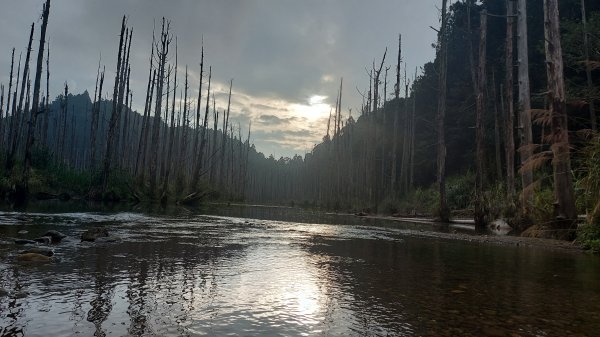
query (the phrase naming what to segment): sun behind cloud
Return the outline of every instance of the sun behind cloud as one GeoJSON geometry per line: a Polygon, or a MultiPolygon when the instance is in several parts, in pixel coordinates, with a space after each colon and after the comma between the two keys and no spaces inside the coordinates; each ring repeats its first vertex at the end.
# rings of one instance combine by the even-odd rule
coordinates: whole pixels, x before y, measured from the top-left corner
{"type": "Polygon", "coordinates": [[[331,105],[325,102],[328,96],[316,95],[312,95],[308,100],[308,104],[291,104],[289,109],[294,116],[305,118],[310,121],[314,121],[321,118],[327,117],[331,109],[331,105]]]}

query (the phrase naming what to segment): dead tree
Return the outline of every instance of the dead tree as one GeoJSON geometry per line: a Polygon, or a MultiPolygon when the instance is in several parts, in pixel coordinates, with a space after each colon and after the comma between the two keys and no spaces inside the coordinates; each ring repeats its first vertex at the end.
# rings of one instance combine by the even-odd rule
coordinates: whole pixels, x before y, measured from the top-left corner
{"type": "Polygon", "coordinates": [[[548,94],[550,102],[551,128],[552,142],[554,187],[555,209],[555,215],[562,228],[571,229],[576,227],[575,221],[577,217],[571,171],[566,102],[562,53],[560,34],[558,4],[558,0],[544,0],[544,23],[546,64],[548,83],[548,94]]]}
{"type": "Polygon", "coordinates": [[[592,130],[596,131],[597,120],[596,118],[595,109],[594,98],[592,94],[593,87],[592,74],[592,65],[590,61],[589,50],[589,36],[590,34],[587,30],[587,24],[586,11],[585,0],[581,0],[581,12],[583,31],[584,51],[585,65],[586,69],[587,89],[587,96],[590,118],[591,126],[592,130]]]}
{"type": "Polygon", "coordinates": [[[50,0],[47,0],[45,6],[44,4],[42,19],[43,21],[41,29],[36,69],[36,73],[34,83],[32,106],[28,128],[27,138],[25,148],[23,175],[23,181],[22,183],[27,193],[28,189],[28,181],[31,162],[31,149],[33,145],[38,113],[43,113],[39,111],[40,101],[40,91],[45,42],[50,6],[50,0]]]}
{"type": "Polygon", "coordinates": [[[506,106],[505,115],[505,145],[506,167],[506,186],[507,198],[512,205],[515,193],[515,181],[514,158],[515,154],[514,131],[514,105],[513,92],[514,84],[513,75],[514,71],[513,60],[514,15],[514,0],[506,0],[507,6],[506,14],[507,18],[506,31],[505,54],[505,68],[506,80],[505,78],[506,92],[504,96],[501,92],[501,97],[505,97],[506,106]]]}
{"type": "Polygon", "coordinates": [[[169,35],[170,23],[163,18],[161,35],[160,36],[159,46],[157,46],[158,62],[158,73],[156,87],[156,95],[155,110],[152,134],[152,140],[150,164],[150,194],[151,198],[155,198],[158,162],[159,138],[159,132],[162,121],[161,119],[162,101],[165,78],[165,69],[171,38],[169,35]]]}
{"type": "Polygon", "coordinates": [[[23,104],[27,81],[29,74],[29,64],[34,31],[34,23],[31,27],[30,35],[23,72],[21,84],[21,89],[19,97],[19,102],[16,111],[13,111],[12,119],[12,128],[13,128],[10,151],[7,156],[6,163],[7,172],[11,172],[14,165],[15,156],[19,146],[21,128],[19,127],[24,114],[23,111],[23,104]]]}
{"type": "MultiPolygon", "coordinates": [[[[209,73],[206,104],[204,118],[203,122],[199,152],[196,152],[197,156],[191,185],[192,189],[197,189],[198,187],[200,176],[201,176],[202,162],[204,158],[204,149],[206,145],[206,131],[208,127],[207,122],[208,122],[209,104],[210,91],[211,85],[212,71],[212,67],[209,67],[209,73]]],[[[214,101],[214,93],[213,95],[213,103],[214,101]]],[[[197,102],[200,104],[200,101],[197,102]]]]}
{"type": "MultiPolygon", "coordinates": [[[[519,129],[520,147],[519,152],[522,165],[530,158],[533,152],[531,148],[532,140],[532,127],[530,111],[531,109],[529,71],[527,25],[527,7],[526,0],[517,0],[518,8],[517,30],[518,42],[518,72],[519,94],[519,103],[518,107],[519,115],[519,129]]],[[[533,200],[532,188],[528,188],[533,182],[533,173],[529,170],[521,170],[523,193],[522,205],[526,211],[529,209],[533,200]]]]}
{"type": "Polygon", "coordinates": [[[494,134],[495,154],[496,178],[501,181],[503,177],[502,165],[501,142],[500,132],[501,133],[500,127],[500,123],[498,105],[498,99],[496,87],[495,70],[492,74],[492,93],[494,108],[494,134]]]}
{"type": "Polygon", "coordinates": [[[225,163],[225,155],[227,140],[227,131],[229,120],[230,109],[231,103],[231,96],[233,79],[231,79],[230,84],[228,102],[227,110],[226,110],[223,122],[222,134],[220,159],[219,174],[219,187],[224,189],[224,183],[225,179],[224,175],[225,169],[224,165],[225,163]]]}
{"type": "Polygon", "coordinates": [[[102,181],[101,186],[103,195],[106,191],[108,186],[108,182],[110,171],[110,166],[112,158],[112,154],[114,149],[115,137],[118,125],[117,124],[119,119],[118,108],[118,101],[121,94],[120,91],[124,60],[122,55],[125,53],[125,48],[124,41],[126,26],[126,16],[123,16],[120,37],[119,47],[116,72],[113,93],[112,111],[109,123],[109,128],[107,136],[102,173],[101,177],[102,181]]]}
{"type": "Polygon", "coordinates": [[[143,182],[143,175],[145,171],[144,164],[145,164],[144,160],[146,151],[146,146],[151,100],[153,93],[154,85],[156,77],[156,71],[153,67],[155,40],[155,33],[153,29],[153,37],[151,49],[149,72],[145,101],[142,123],[142,128],[140,132],[140,138],[139,138],[137,155],[134,172],[134,175],[138,176],[141,168],[142,171],[140,177],[143,182]]]}
{"type": "Polygon", "coordinates": [[[170,176],[170,172],[172,164],[173,149],[174,145],[176,128],[175,127],[175,105],[176,101],[177,81],[178,52],[177,43],[177,37],[175,43],[175,59],[173,89],[173,93],[171,105],[171,119],[169,131],[169,142],[167,154],[165,171],[163,179],[163,183],[161,197],[161,201],[166,201],[167,192],[169,181],[170,176]]]}
{"type": "Polygon", "coordinates": [[[398,188],[397,183],[398,142],[399,124],[399,117],[401,113],[401,108],[399,96],[400,90],[400,82],[401,60],[401,35],[400,33],[398,44],[398,55],[396,69],[395,99],[397,108],[394,114],[394,120],[393,143],[393,156],[391,178],[390,186],[392,190],[396,193],[398,188]]]}
{"type": "MultiPolygon", "coordinates": [[[[196,189],[199,181],[199,177],[197,177],[201,169],[202,163],[202,148],[199,153],[200,133],[200,123],[201,101],[202,84],[203,75],[204,57],[204,53],[203,40],[202,42],[201,51],[200,74],[198,95],[196,108],[195,129],[194,154],[194,165],[192,181],[192,189],[196,189]]],[[[204,138],[204,130],[206,130],[207,115],[208,111],[209,101],[209,96],[207,96],[206,111],[204,119],[204,128],[202,131],[202,138],[204,138]]]]}
{"type": "Polygon", "coordinates": [[[188,91],[189,88],[188,83],[188,70],[186,65],[185,78],[184,94],[183,107],[183,112],[181,124],[181,135],[179,147],[179,159],[178,161],[179,165],[178,175],[176,183],[176,191],[182,191],[183,189],[186,178],[188,166],[188,152],[187,148],[188,142],[188,91]]]}
{"type": "Polygon", "coordinates": [[[485,178],[484,165],[485,160],[483,116],[485,113],[485,96],[484,96],[486,81],[486,51],[487,45],[486,41],[487,35],[487,11],[483,10],[480,14],[480,31],[479,54],[478,70],[477,74],[476,99],[476,164],[475,215],[474,213],[476,227],[483,228],[486,224],[484,206],[484,194],[483,196],[485,178]]]}
{"type": "Polygon", "coordinates": [[[446,76],[447,78],[447,14],[446,10],[447,0],[442,0],[442,6],[441,27],[438,36],[438,57],[439,62],[438,93],[438,99],[436,119],[437,138],[437,179],[439,190],[439,203],[437,213],[438,220],[445,222],[449,221],[449,212],[446,201],[445,175],[446,169],[446,151],[445,140],[444,123],[446,107],[447,84],[446,76]]]}
{"type": "Polygon", "coordinates": [[[6,119],[2,124],[3,126],[2,137],[0,140],[2,142],[3,147],[5,143],[5,139],[7,143],[9,138],[10,137],[7,137],[8,132],[10,129],[9,125],[7,125],[8,121],[8,115],[10,111],[11,104],[12,86],[13,80],[14,58],[15,48],[12,49],[11,63],[9,80],[9,84],[7,96],[6,113],[7,118],[6,119]]]}

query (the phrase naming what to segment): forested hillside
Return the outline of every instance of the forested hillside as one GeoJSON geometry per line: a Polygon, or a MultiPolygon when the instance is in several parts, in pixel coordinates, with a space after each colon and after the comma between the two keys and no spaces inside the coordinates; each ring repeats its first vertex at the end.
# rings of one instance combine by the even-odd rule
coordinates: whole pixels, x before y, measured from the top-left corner
{"type": "MultiPolygon", "coordinates": [[[[443,16],[445,24],[439,31],[436,60],[421,66],[402,63],[401,52],[410,46],[400,45],[397,54],[388,51],[373,51],[374,61],[368,68],[371,76],[363,86],[364,104],[356,122],[340,102],[331,118],[324,140],[303,158],[272,160],[263,168],[267,177],[277,173],[276,179],[267,179],[256,200],[272,202],[285,200],[318,205],[334,209],[364,210],[405,214],[436,213],[444,220],[451,215],[440,209],[439,140],[439,111],[443,106],[445,113],[442,124],[445,159],[443,181],[448,177],[445,190],[445,207],[460,214],[483,213],[482,223],[503,216],[514,219],[525,227],[531,220],[544,221],[557,216],[553,169],[557,128],[552,116],[553,92],[548,77],[544,33],[544,1],[526,1],[527,17],[518,23],[524,1],[484,1],[481,5],[469,0],[452,3],[443,16]],[[440,99],[442,91],[440,85],[444,85],[445,98],[440,99]],[[521,38],[525,26],[528,39],[521,38]],[[442,67],[447,69],[441,79],[442,67]]],[[[589,154],[597,144],[597,101],[600,96],[600,35],[600,3],[578,1],[560,1],[560,38],[563,58],[569,145],[572,170],[567,174],[575,184],[578,214],[592,213],[598,200],[597,189],[585,183],[598,178],[589,168],[597,164],[597,153],[589,154]]],[[[341,92],[354,94],[352,87],[341,92]]]]}

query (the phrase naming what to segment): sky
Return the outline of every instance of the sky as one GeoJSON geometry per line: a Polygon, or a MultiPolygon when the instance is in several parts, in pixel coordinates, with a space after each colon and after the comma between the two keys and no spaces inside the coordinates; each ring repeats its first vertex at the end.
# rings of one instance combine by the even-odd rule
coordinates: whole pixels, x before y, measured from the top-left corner
{"type": "MultiPolygon", "coordinates": [[[[50,94],[54,97],[60,94],[64,83],[68,82],[70,93],[80,93],[87,89],[93,95],[99,58],[106,68],[105,95],[112,93],[122,15],[127,15],[128,25],[133,28],[131,84],[134,110],[143,111],[153,27],[159,24],[163,17],[171,21],[171,30],[178,42],[178,81],[181,86],[187,64],[190,84],[190,96],[197,99],[202,41],[205,49],[205,66],[212,66],[214,91],[218,110],[226,109],[229,81],[233,79],[231,117],[237,132],[238,126],[245,138],[250,122],[252,126],[251,141],[259,151],[277,157],[308,153],[325,136],[330,109],[335,103],[340,80],[344,78],[342,109],[345,119],[351,112],[354,118],[358,117],[362,100],[358,90],[365,91],[369,85],[367,69],[380,60],[387,46],[386,65],[390,67],[388,78],[388,94],[393,91],[398,44],[398,34],[402,34],[403,59],[409,70],[421,66],[434,58],[435,31],[429,27],[438,27],[440,0],[160,0],[52,0],[47,37],[50,43],[50,94]]],[[[0,0],[0,82],[8,85],[11,51],[15,46],[17,57],[22,52],[24,58],[31,23],[35,22],[38,30],[44,0],[0,0]]],[[[34,42],[33,61],[36,56],[38,43],[34,42]]],[[[203,87],[203,102],[206,95],[206,82],[203,87]]]]}

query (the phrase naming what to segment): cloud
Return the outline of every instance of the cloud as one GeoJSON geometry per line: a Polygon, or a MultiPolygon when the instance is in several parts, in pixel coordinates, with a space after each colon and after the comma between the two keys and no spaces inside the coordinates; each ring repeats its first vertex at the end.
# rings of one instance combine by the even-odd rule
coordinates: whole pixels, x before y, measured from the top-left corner
{"type": "MultiPolygon", "coordinates": [[[[196,100],[198,91],[200,48],[204,39],[206,69],[213,66],[213,84],[217,108],[221,112],[226,109],[230,78],[234,78],[231,108],[232,118],[245,129],[251,120],[256,130],[274,131],[285,124],[261,123],[261,115],[274,116],[284,121],[295,116],[280,132],[269,137],[284,137],[279,142],[273,138],[262,140],[257,132],[255,140],[258,150],[277,155],[291,155],[305,145],[319,142],[326,129],[326,118],[337,94],[340,78],[344,77],[343,110],[359,111],[361,100],[355,89],[368,87],[368,78],[365,69],[389,47],[387,64],[394,64],[398,33],[403,33],[403,57],[409,68],[419,66],[433,58],[434,52],[430,45],[436,39],[435,32],[428,27],[438,25],[439,0],[302,0],[284,0],[178,1],[176,5],[170,0],[63,0],[52,2],[48,34],[50,42],[51,96],[59,95],[63,82],[68,81],[71,92],[93,91],[98,61],[102,53],[102,64],[106,66],[105,95],[111,92],[114,79],[120,22],[123,15],[128,15],[128,23],[134,29],[131,55],[132,71],[131,84],[134,96],[133,109],[143,110],[149,64],[153,25],[164,16],[172,21],[173,34],[177,36],[178,48],[179,88],[183,87],[184,70],[188,66],[190,91],[188,95],[196,100]],[[299,140],[284,132],[310,129],[314,133],[299,140]],[[316,97],[325,97],[319,101],[310,101],[316,97]]],[[[29,24],[34,21],[38,27],[43,0],[6,1],[0,15],[0,45],[5,47],[0,54],[0,82],[7,84],[10,64],[10,48],[17,47],[16,56],[26,48],[29,24]]]]}

